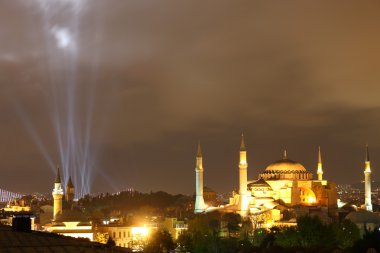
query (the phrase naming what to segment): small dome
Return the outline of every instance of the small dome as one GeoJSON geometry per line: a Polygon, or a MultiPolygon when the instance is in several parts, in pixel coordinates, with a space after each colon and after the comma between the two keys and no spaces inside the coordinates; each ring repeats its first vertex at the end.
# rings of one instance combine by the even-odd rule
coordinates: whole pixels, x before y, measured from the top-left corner
{"type": "Polygon", "coordinates": [[[271,186],[262,178],[260,178],[260,179],[250,183],[246,186],[249,188],[268,188],[272,190],[271,186]]]}
{"type": "Polygon", "coordinates": [[[304,172],[308,172],[307,171],[303,165],[299,163],[292,160],[286,159],[282,159],[280,160],[275,162],[266,167],[265,171],[268,172],[290,171],[304,172]]]}

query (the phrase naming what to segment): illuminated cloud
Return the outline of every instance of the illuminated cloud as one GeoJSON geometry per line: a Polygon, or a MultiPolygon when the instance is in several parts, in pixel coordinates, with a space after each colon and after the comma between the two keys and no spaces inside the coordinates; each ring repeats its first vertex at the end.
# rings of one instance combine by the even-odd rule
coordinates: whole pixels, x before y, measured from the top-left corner
{"type": "MultiPolygon", "coordinates": [[[[4,120],[0,127],[1,166],[4,173],[22,172],[26,167],[42,177],[31,182],[20,177],[26,190],[30,188],[45,191],[54,175],[45,175],[48,166],[10,106],[6,99],[19,99],[51,152],[56,153],[56,143],[49,143],[54,137],[49,123],[50,117],[45,101],[52,98],[47,91],[52,83],[61,89],[67,88],[67,80],[75,84],[75,97],[65,104],[75,104],[79,124],[84,124],[87,92],[97,85],[94,95],[93,122],[88,128],[94,130],[89,140],[101,149],[100,155],[90,161],[105,174],[112,187],[106,184],[103,176],[96,175],[96,190],[106,190],[125,187],[192,193],[195,144],[199,138],[204,142],[206,183],[218,191],[230,190],[234,183],[231,178],[241,131],[246,134],[250,178],[254,178],[261,169],[273,160],[281,158],[281,149],[286,146],[294,159],[300,161],[312,171],[316,164],[315,148],[320,144],[326,153],[325,177],[344,182],[353,182],[363,176],[361,165],[363,158],[361,147],[368,140],[374,153],[380,153],[380,116],[380,74],[378,70],[380,55],[380,27],[379,2],[347,1],[343,2],[299,1],[274,2],[266,1],[233,2],[221,0],[216,4],[210,1],[138,1],[17,0],[0,2],[0,112],[4,120]],[[74,59],[74,65],[61,59],[74,59]],[[68,72],[61,71],[68,66],[72,69],[68,72]]],[[[65,93],[57,92],[61,104],[65,93]]],[[[13,184],[1,181],[9,188],[13,184]]]]}

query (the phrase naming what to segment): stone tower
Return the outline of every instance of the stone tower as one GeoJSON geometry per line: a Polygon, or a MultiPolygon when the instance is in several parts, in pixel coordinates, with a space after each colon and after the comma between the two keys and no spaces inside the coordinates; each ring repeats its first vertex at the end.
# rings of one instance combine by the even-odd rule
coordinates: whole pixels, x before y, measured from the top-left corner
{"type": "Polygon", "coordinates": [[[54,202],[53,205],[53,220],[56,220],[57,216],[57,215],[62,214],[62,201],[64,193],[63,190],[60,175],[60,170],[58,165],[57,167],[57,173],[54,185],[54,188],[52,192],[54,202]]]}
{"type": "Polygon", "coordinates": [[[200,143],[198,143],[198,147],[196,159],[196,166],[195,170],[196,176],[196,195],[194,212],[197,213],[201,213],[205,211],[206,207],[204,200],[203,193],[203,173],[202,154],[201,147],[200,143]]]}
{"type": "Polygon", "coordinates": [[[247,193],[247,170],[248,166],[247,159],[247,153],[245,145],[244,138],[243,134],[242,133],[241,138],[239,157],[239,208],[239,212],[241,216],[246,216],[248,212],[248,207],[249,203],[247,193]]]}
{"type": "Polygon", "coordinates": [[[74,186],[71,179],[71,177],[70,175],[68,182],[66,186],[65,197],[65,199],[67,203],[72,204],[73,200],[74,200],[75,192],[74,186]]]}
{"type": "Polygon", "coordinates": [[[318,180],[321,181],[323,180],[323,174],[322,165],[321,150],[319,145],[318,150],[318,159],[317,170],[318,180]]]}
{"type": "Polygon", "coordinates": [[[371,192],[371,173],[370,162],[368,144],[366,147],[366,148],[365,171],[364,169],[365,181],[365,202],[364,206],[365,210],[373,212],[372,211],[371,192]]]}

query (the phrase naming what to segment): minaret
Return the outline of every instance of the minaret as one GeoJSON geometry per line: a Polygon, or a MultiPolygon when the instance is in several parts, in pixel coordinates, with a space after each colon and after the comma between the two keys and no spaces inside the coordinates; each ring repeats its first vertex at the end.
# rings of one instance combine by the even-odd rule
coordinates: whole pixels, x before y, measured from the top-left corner
{"type": "Polygon", "coordinates": [[[321,181],[323,180],[323,174],[322,165],[321,150],[319,145],[318,150],[318,159],[317,170],[318,180],[321,181]]]}
{"type": "Polygon", "coordinates": [[[66,186],[65,194],[65,198],[66,202],[70,203],[71,204],[73,202],[75,194],[73,182],[72,184],[71,176],[70,175],[68,182],[66,186]]]}
{"type": "Polygon", "coordinates": [[[57,173],[54,185],[54,188],[52,192],[54,202],[53,205],[53,221],[56,220],[57,216],[57,215],[62,214],[62,199],[64,194],[63,192],[61,180],[60,175],[60,170],[58,165],[57,168],[57,173]]]}
{"type": "Polygon", "coordinates": [[[204,212],[206,207],[203,196],[203,172],[202,155],[200,142],[198,142],[198,147],[196,159],[196,166],[195,170],[196,174],[196,192],[195,207],[194,212],[196,213],[200,213],[204,212]]]}
{"type": "Polygon", "coordinates": [[[239,193],[240,197],[239,206],[240,215],[244,216],[247,214],[248,210],[248,206],[247,187],[247,170],[248,166],[247,159],[247,153],[244,140],[244,136],[242,133],[241,137],[240,150],[239,155],[240,153],[239,162],[239,193]]]}
{"type": "Polygon", "coordinates": [[[239,167],[239,194],[242,195],[246,195],[247,191],[247,166],[248,168],[247,159],[246,150],[243,133],[241,136],[240,152],[239,167]]]}
{"type": "Polygon", "coordinates": [[[370,160],[369,156],[368,143],[366,146],[366,151],[365,168],[364,172],[365,178],[365,202],[364,206],[367,211],[371,211],[372,212],[371,192],[371,175],[370,160]]]}

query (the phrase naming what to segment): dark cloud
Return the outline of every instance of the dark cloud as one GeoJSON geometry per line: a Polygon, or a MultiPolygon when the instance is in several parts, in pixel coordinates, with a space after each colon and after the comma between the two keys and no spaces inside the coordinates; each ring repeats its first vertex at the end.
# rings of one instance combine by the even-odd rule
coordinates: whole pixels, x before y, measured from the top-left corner
{"type": "Polygon", "coordinates": [[[83,146],[86,132],[91,129],[90,147],[93,176],[90,180],[93,191],[113,191],[132,186],[143,191],[164,189],[169,191],[189,193],[193,191],[195,142],[201,138],[204,147],[206,184],[219,191],[228,191],[237,186],[237,154],[240,132],[245,132],[249,154],[249,175],[253,178],[269,163],[280,158],[283,148],[287,148],[290,157],[303,163],[311,171],[315,171],[316,152],[318,144],[322,146],[327,176],[335,181],[344,183],[357,181],[362,175],[364,144],[368,141],[371,147],[375,178],[380,178],[375,168],[380,150],[379,125],[380,64],[379,4],[374,2],[341,1],[328,3],[297,1],[251,1],[247,2],[209,1],[190,2],[178,1],[109,1],[67,0],[54,4],[46,0],[6,0],[0,2],[0,109],[2,121],[0,125],[0,164],[3,176],[0,187],[16,191],[50,191],[54,169],[45,159],[36,140],[40,140],[53,162],[61,161],[53,119],[60,114],[62,118],[62,129],[64,136],[72,125],[78,133],[77,144],[83,146]],[[65,118],[69,110],[74,110],[74,123],[69,123],[65,118]],[[31,173],[36,175],[33,181],[22,173],[31,173]]]}

